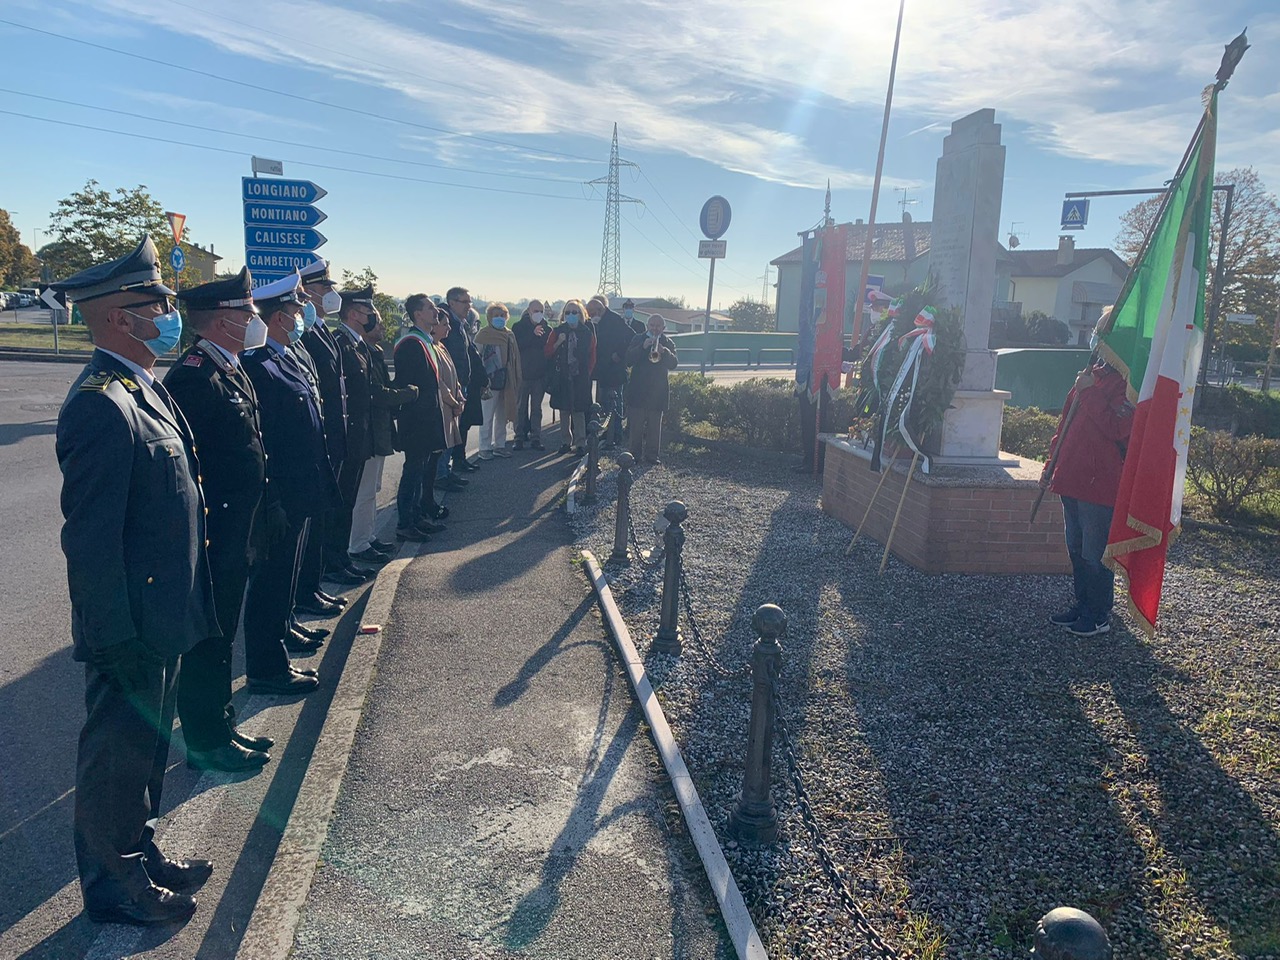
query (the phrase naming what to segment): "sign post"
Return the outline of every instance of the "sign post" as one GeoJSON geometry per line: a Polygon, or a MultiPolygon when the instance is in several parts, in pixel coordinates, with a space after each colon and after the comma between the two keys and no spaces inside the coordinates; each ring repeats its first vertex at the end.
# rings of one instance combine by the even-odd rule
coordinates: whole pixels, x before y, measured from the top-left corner
{"type": "Polygon", "coordinates": [[[185,265],[185,258],[181,249],[181,241],[185,226],[186,215],[173,212],[164,213],[170,225],[175,246],[171,254],[170,261],[175,273],[174,291],[177,292],[180,288],[180,274],[185,265]]]}
{"type": "Polygon", "coordinates": [[[60,354],[59,331],[60,314],[66,312],[67,304],[65,293],[55,291],[47,287],[41,292],[41,300],[50,307],[53,331],[55,355],[60,354]]]}
{"type": "Polygon", "coordinates": [[[698,257],[710,259],[709,277],[707,301],[703,330],[704,335],[701,354],[700,373],[705,376],[714,280],[714,271],[716,259],[725,257],[726,241],[719,240],[727,230],[731,220],[731,209],[727,200],[721,196],[717,195],[710,198],[704,203],[700,215],[700,228],[709,241],[700,241],[698,257]]]}

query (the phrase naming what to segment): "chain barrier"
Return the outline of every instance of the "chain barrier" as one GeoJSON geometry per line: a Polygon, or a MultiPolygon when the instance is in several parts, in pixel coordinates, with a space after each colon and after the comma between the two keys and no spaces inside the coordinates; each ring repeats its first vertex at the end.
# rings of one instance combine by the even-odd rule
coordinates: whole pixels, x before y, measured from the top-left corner
{"type": "Polygon", "coordinates": [[[871,923],[859,905],[822,833],[822,828],[813,809],[809,792],[804,782],[802,765],[788,726],[779,690],[780,686],[776,663],[769,661],[770,692],[773,703],[776,731],[782,745],[789,779],[802,820],[816,854],[823,873],[855,927],[884,960],[898,960],[898,955],[871,923]]]}
{"type": "Polygon", "coordinates": [[[680,595],[687,625],[695,645],[707,660],[712,670],[723,679],[733,679],[743,677],[749,677],[752,673],[752,665],[750,659],[739,670],[731,670],[723,665],[715,654],[714,650],[704,637],[694,612],[687,576],[682,568],[679,584],[680,595]]]}

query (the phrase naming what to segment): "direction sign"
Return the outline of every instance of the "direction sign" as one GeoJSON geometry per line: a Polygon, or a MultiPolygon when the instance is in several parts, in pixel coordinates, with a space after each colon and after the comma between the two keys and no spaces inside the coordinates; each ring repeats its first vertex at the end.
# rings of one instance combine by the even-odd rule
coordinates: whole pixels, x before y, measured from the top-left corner
{"type": "Polygon", "coordinates": [[[47,286],[41,293],[41,300],[50,308],[56,310],[61,309],[66,310],[66,292],[56,291],[47,286]]]}
{"type": "Polygon", "coordinates": [[[311,228],[274,227],[248,223],[245,228],[245,238],[246,248],[310,251],[323,246],[327,241],[323,234],[311,228]]]}
{"type": "Polygon", "coordinates": [[[1087,224],[1089,209],[1089,200],[1086,198],[1066,199],[1062,206],[1061,229],[1084,229],[1087,224]]]}
{"type": "Polygon", "coordinates": [[[248,201],[244,203],[244,224],[313,227],[327,219],[327,215],[315,206],[305,204],[248,201]]]}
{"type": "Polygon", "coordinates": [[[311,204],[327,195],[327,191],[310,181],[245,177],[242,180],[242,199],[246,201],[267,201],[281,203],[311,204]]]}
{"type": "Polygon", "coordinates": [[[175,272],[179,273],[185,268],[185,256],[180,246],[175,246],[171,252],[170,261],[171,265],[175,272]]]}
{"type": "Polygon", "coordinates": [[[275,176],[283,176],[283,162],[279,160],[275,160],[253,156],[251,159],[251,166],[254,174],[263,173],[275,176]]]}
{"type": "Polygon", "coordinates": [[[1257,316],[1253,314],[1243,313],[1227,313],[1225,316],[1225,322],[1251,326],[1256,324],[1257,316]]]}
{"type": "Polygon", "coordinates": [[[723,259],[726,255],[727,241],[721,240],[703,240],[699,242],[699,250],[698,254],[699,258],[714,259],[723,259]]]}
{"type": "Polygon", "coordinates": [[[180,244],[182,239],[182,235],[185,225],[186,215],[172,212],[166,212],[166,217],[170,225],[175,244],[180,244]]]}
{"type": "Polygon", "coordinates": [[[717,195],[710,198],[705,202],[700,214],[700,225],[704,236],[712,240],[718,240],[727,231],[731,218],[731,209],[727,200],[721,196],[717,195]]]}
{"type": "Polygon", "coordinates": [[[246,263],[255,279],[260,275],[273,274],[283,277],[320,259],[319,257],[308,251],[267,250],[250,247],[246,249],[246,263]]]}

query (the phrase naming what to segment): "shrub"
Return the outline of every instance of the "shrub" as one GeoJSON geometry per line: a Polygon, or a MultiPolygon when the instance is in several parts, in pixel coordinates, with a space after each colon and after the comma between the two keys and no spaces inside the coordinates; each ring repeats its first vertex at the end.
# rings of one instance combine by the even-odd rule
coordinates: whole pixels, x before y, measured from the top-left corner
{"type": "Polygon", "coordinates": [[[1205,386],[1197,390],[1194,422],[1210,429],[1218,429],[1237,434],[1254,434],[1273,439],[1280,439],[1280,396],[1247,389],[1238,385],[1222,388],[1205,386]]]}
{"type": "Polygon", "coordinates": [[[1204,497],[1211,512],[1218,520],[1232,521],[1248,501],[1267,499],[1280,485],[1280,441],[1258,436],[1236,437],[1225,431],[1211,431],[1194,426],[1188,453],[1188,481],[1204,497]]]}
{"type": "Polygon", "coordinates": [[[1033,407],[1022,408],[1006,406],[1004,412],[1000,448],[1005,451],[1020,456],[1042,461],[1047,459],[1052,438],[1055,432],[1059,418],[1033,407]]]}

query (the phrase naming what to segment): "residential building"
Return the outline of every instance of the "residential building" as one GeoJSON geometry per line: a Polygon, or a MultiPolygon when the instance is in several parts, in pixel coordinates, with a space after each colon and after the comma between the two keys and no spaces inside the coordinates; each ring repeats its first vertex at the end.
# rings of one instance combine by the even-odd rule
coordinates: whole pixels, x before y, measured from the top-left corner
{"type": "Polygon", "coordinates": [[[1062,236],[1057,249],[1029,250],[1020,248],[1008,252],[1009,270],[1008,300],[1019,306],[1023,318],[1037,311],[1065,322],[1071,331],[1069,343],[1080,345],[1086,344],[1104,306],[1114,303],[1129,271],[1127,264],[1112,250],[1105,248],[1076,248],[1073,236],[1062,236]]]}

